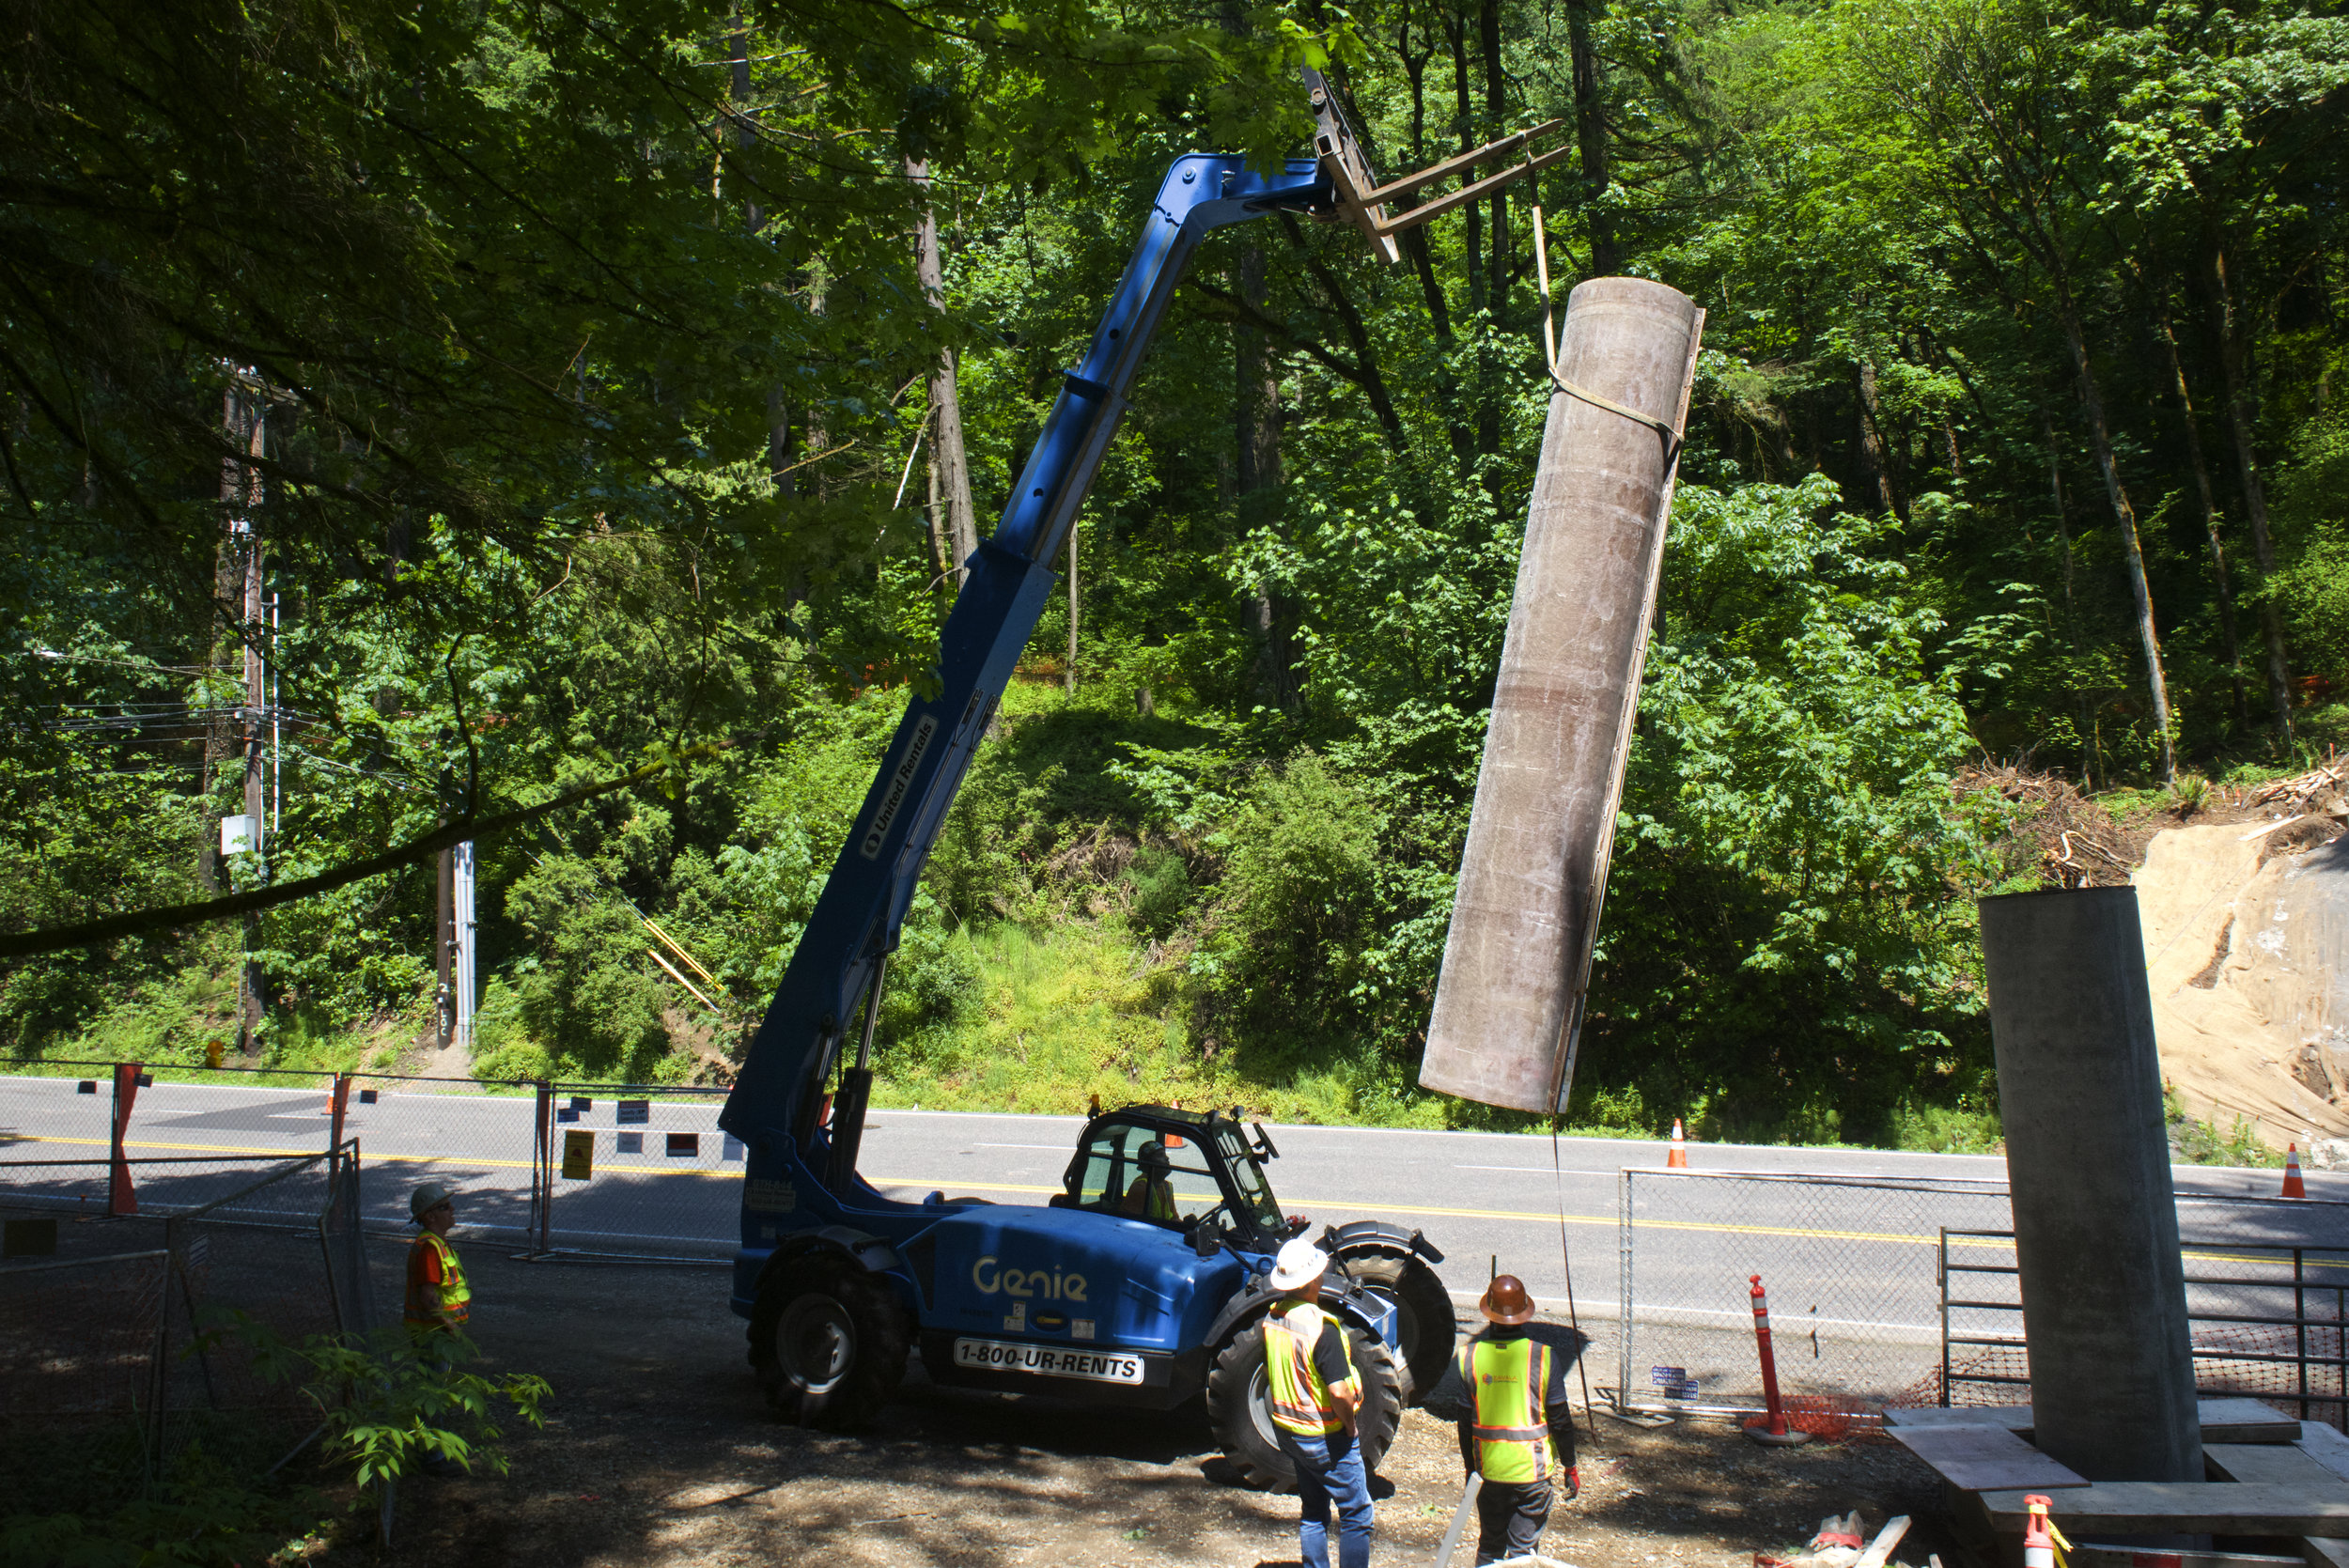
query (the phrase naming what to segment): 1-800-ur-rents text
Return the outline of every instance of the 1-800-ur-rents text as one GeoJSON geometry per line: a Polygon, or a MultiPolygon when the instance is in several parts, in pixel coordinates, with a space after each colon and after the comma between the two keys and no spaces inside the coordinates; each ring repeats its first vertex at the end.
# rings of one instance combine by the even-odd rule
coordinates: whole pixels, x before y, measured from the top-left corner
{"type": "Polygon", "coordinates": [[[1069,1349],[1013,1342],[960,1338],[956,1341],[955,1357],[957,1366],[1030,1373],[1137,1386],[1144,1382],[1144,1364],[1140,1356],[1069,1349]]]}

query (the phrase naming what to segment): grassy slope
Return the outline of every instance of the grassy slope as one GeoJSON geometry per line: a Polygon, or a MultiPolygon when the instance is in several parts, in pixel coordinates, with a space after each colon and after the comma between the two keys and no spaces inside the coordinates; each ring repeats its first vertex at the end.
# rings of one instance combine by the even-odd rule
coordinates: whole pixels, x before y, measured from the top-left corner
{"type": "MultiPolygon", "coordinates": [[[[882,1048],[878,1056],[877,1104],[934,1109],[1077,1113],[1096,1095],[1110,1106],[1138,1101],[1243,1107],[1252,1119],[1355,1124],[1365,1119],[1344,1071],[1304,1072],[1280,1083],[1253,1081],[1227,1062],[1206,1057],[1191,1038],[1174,991],[1173,970],[1152,965],[1143,949],[1119,923],[1071,920],[1039,933],[1010,924],[957,935],[979,966],[984,1012],[943,1040],[882,1048]]],[[[1392,1126],[1443,1126],[1439,1103],[1430,1100],[1392,1126]]]]}

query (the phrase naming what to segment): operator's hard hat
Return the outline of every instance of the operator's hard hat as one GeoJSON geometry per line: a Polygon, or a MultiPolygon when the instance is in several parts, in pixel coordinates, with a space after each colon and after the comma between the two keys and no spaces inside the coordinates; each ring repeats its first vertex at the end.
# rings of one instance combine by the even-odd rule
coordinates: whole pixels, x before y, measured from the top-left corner
{"type": "Polygon", "coordinates": [[[445,1185],[436,1182],[426,1182],[413,1190],[411,1200],[412,1220],[419,1221],[429,1212],[453,1199],[453,1190],[445,1185]]]}
{"type": "Polygon", "coordinates": [[[1535,1307],[1521,1281],[1514,1275],[1499,1275],[1492,1280],[1479,1305],[1484,1317],[1496,1325],[1512,1326],[1529,1322],[1535,1314],[1535,1307]]]}
{"type": "Polygon", "coordinates": [[[1286,1292],[1301,1289],[1326,1274],[1330,1259],[1321,1249],[1303,1237],[1295,1237],[1283,1244],[1278,1251],[1269,1281],[1274,1289],[1286,1292]]]}
{"type": "Polygon", "coordinates": [[[1165,1174],[1171,1168],[1171,1162],[1162,1142],[1151,1141],[1143,1144],[1138,1153],[1138,1162],[1143,1171],[1155,1174],[1165,1174]]]}

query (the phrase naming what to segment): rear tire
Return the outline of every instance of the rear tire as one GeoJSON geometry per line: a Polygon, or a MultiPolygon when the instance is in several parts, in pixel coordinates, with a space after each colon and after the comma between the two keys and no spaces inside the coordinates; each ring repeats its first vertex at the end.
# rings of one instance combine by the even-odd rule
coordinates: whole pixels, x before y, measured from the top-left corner
{"type": "MultiPolygon", "coordinates": [[[[1225,1457],[1246,1485],[1264,1491],[1293,1491],[1297,1483],[1294,1465],[1277,1442],[1269,1407],[1264,1323],[1260,1315],[1222,1349],[1211,1369],[1206,1389],[1207,1412],[1225,1457]]],[[[1357,1434],[1366,1470],[1374,1473],[1396,1436],[1405,1402],[1407,1374],[1395,1362],[1383,1343],[1360,1328],[1346,1326],[1354,1365],[1365,1395],[1357,1419],[1357,1434]]]]}
{"type": "Polygon", "coordinates": [[[749,1330],[751,1361],[771,1405],[805,1425],[838,1431],[867,1423],[888,1401],[903,1379],[910,1343],[904,1309],[887,1284],[839,1255],[817,1252],[786,1263],[762,1284],[749,1330]]]}
{"type": "Polygon", "coordinates": [[[1432,1268],[1417,1256],[1380,1253],[1343,1257],[1344,1266],[1357,1282],[1394,1302],[1397,1309],[1397,1342],[1411,1378],[1414,1403],[1439,1381],[1457,1346],[1457,1322],[1451,1296],[1432,1268]]]}

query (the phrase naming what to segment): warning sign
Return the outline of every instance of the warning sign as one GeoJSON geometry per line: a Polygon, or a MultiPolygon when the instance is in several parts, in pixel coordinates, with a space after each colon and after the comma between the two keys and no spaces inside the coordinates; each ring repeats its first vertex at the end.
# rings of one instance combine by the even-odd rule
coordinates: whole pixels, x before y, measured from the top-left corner
{"type": "Polygon", "coordinates": [[[562,1178],[569,1180],[591,1180],[593,1170],[594,1133],[591,1129],[568,1130],[564,1135],[563,1159],[560,1172],[562,1178]]]}

